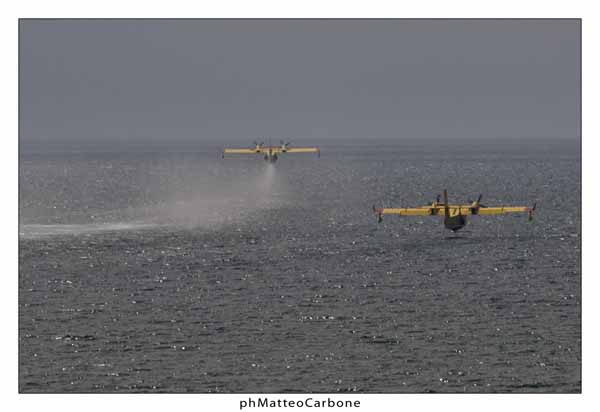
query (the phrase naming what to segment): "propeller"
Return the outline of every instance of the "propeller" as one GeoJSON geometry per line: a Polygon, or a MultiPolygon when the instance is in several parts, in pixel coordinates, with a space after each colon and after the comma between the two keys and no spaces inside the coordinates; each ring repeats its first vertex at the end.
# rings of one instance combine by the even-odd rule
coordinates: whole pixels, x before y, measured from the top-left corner
{"type": "Polygon", "coordinates": [[[482,194],[480,194],[477,200],[477,203],[479,207],[481,207],[486,208],[487,206],[481,203],[480,202],[482,198],[482,194]]]}
{"type": "Polygon", "coordinates": [[[476,201],[474,201],[470,199],[468,199],[468,203],[475,204],[479,204],[479,202],[480,202],[482,198],[482,194],[479,194],[479,195],[476,201]]]}
{"type": "Polygon", "coordinates": [[[479,194],[477,200],[475,201],[473,201],[469,199],[468,202],[469,203],[473,205],[472,207],[474,208],[478,208],[483,207],[483,208],[488,207],[485,205],[480,203],[480,202],[482,198],[482,194],[479,194]]]}

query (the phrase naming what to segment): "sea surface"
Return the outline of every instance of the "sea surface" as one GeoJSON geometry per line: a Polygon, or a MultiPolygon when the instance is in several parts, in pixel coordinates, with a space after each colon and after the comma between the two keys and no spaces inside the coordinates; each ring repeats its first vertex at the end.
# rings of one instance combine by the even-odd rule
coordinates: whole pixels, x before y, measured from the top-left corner
{"type": "Polygon", "coordinates": [[[19,188],[19,392],[210,392],[243,393],[315,392],[417,393],[426,392],[581,392],[581,153],[579,139],[487,140],[365,140],[301,141],[299,145],[321,144],[321,158],[309,154],[285,155],[273,166],[254,156],[220,157],[220,145],[244,142],[20,142],[19,188]],[[446,188],[451,202],[465,202],[483,193],[483,205],[538,205],[532,223],[524,214],[470,217],[467,227],[454,234],[444,228],[440,217],[387,217],[378,225],[371,206],[408,207],[429,203],[446,188]]]}

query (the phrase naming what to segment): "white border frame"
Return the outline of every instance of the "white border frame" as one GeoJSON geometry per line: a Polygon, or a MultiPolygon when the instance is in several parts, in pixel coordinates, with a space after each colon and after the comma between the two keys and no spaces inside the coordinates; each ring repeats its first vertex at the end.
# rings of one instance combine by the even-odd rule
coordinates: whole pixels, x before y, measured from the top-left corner
{"type": "MultiPolygon", "coordinates": [[[[308,0],[292,2],[270,0],[205,2],[165,1],[126,1],[106,0],[99,2],[31,0],[4,4],[1,20],[2,41],[7,58],[3,59],[1,80],[3,87],[2,112],[4,141],[1,160],[6,201],[1,204],[5,223],[2,238],[2,257],[8,268],[3,274],[5,285],[2,289],[3,338],[1,342],[2,368],[1,389],[6,410],[64,411],[69,410],[104,411],[108,409],[125,410],[164,411],[176,407],[180,410],[239,410],[239,400],[249,398],[245,395],[18,395],[18,300],[18,224],[18,140],[18,18],[79,18],[83,17],[154,18],[299,18],[303,17],[336,18],[582,18],[583,41],[582,138],[582,167],[583,216],[589,216],[582,228],[582,265],[583,366],[582,395],[356,395],[348,398],[361,400],[361,411],[411,410],[464,411],[498,410],[503,412],[511,408],[562,412],[570,408],[591,410],[598,399],[596,385],[598,381],[598,328],[595,323],[595,316],[598,312],[598,274],[594,271],[596,238],[599,233],[597,220],[590,216],[592,206],[600,203],[600,196],[592,180],[598,175],[600,163],[595,158],[598,153],[598,75],[599,71],[597,42],[591,40],[600,38],[600,17],[591,1],[526,1],[505,0],[501,2],[456,0],[432,0],[420,2],[366,1],[346,0],[322,1],[308,0]]],[[[307,395],[284,395],[288,399],[303,399],[307,395]]],[[[346,396],[333,395],[340,400],[346,396]]]]}

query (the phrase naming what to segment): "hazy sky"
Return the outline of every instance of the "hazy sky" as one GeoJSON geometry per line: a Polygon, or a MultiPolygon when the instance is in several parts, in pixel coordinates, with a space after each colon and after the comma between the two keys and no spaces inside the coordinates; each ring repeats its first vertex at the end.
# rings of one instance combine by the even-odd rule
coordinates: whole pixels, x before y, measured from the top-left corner
{"type": "Polygon", "coordinates": [[[580,135],[580,22],[576,20],[24,20],[20,21],[20,131],[22,140],[91,139],[236,139],[269,136],[300,140],[344,137],[439,138],[560,137],[577,139],[580,135]]]}

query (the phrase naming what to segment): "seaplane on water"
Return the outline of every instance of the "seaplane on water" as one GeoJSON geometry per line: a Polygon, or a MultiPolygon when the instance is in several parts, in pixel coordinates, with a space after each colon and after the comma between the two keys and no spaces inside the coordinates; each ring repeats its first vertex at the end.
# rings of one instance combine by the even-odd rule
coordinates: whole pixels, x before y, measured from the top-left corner
{"type": "Polygon", "coordinates": [[[505,206],[489,207],[480,203],[482,195],[479,195],[478,199],[467,204],[460,205],[448,203],[448,198],[447,191],[444,189],[444,202],[440,204],[440,196],[438,195],[436,201],[424,206],[415,208],[378,208],[373,205],[373,210],[377,217],[380,223],[384,215],[390,214],[408,216],[444,216],[444,226],[455,233],[466,225],[468,215],[498,215],[510,213],[528,213],[528,220],[531,221],[536,207],[534,203],[533,207],[517,206],[505,206]]]}
{"type": "Polygon", "coordinates": [[[259,143],[254,141],[254,148],[225,148],[222,153],[222,158],[224,158],[226,154],[262,154],[265,161],[272,163],[275,163],[278,159],[279,155],[283,153],[317,153],[318,157],[320,157],[320,149],[317,147],[290,147],[291,143],[285,143],[282,139],[279,145],[267,145],[263,142],[259,143]]]}

